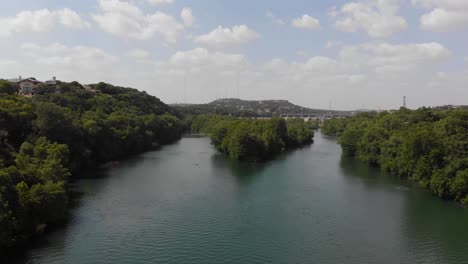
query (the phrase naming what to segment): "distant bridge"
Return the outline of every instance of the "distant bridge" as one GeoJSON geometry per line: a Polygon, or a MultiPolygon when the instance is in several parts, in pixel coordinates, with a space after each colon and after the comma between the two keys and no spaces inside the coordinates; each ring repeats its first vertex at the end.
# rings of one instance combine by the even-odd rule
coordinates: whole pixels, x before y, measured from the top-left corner
{"type": "Polygon", "coordinates": [[[343,118],[348,116],[350,115],[343,115],[339,113],[333,113],[329,112],[327,113],[313,114],[293,113],[286,113],[280,114],[280,117],[285,119],[289,119],[298,118],[303,119],[306,121],[310,121],[314,120],[321,121],[334,118],[343,118]]]}

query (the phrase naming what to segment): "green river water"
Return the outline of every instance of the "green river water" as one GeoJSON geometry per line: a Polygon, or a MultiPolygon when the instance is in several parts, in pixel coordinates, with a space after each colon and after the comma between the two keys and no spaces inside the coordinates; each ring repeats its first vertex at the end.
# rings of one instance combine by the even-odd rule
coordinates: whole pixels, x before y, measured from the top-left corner
{"type": "Polygon", "coordinates": [[[79,180],[75,185],[82,194],[72,212],[70,224],[46,236],[17,263],[136,263],[247,263],[351,263],[422,263],[453,264],[468,263],[468,210],[455,203],[443,201],[423,190],[394,178],[355,160],[343,158],[335,139],[326,137],[317,131],[314,144],[309,147],[290,152],[264,164],[247,164],[234,162],[217,153],[206,138],[184,138],[175,144],[140,155],[99,173],[99,178],[79,180]]]}

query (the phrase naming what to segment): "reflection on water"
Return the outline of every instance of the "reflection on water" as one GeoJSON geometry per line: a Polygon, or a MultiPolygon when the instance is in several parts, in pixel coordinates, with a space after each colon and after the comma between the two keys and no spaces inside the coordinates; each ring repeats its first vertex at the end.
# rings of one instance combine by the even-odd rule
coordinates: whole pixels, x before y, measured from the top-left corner
{"type": "Polygon", "coordinates": [[[259,164],[230,161],[215,151],[206,138],[185,138],[176,144],[165,147],[158,151],[146,153],[105,170],[105,175],[96,179],[84,179],[76,182],[76,190],[83,193],[67,227],[54,232],[40,241],[40,246],[31,251],[18,263],[352,263],[467,263],[468,211],[455,204],[441,201],[423,190],[355,160],[341,157],[341,151],[334,138],[325,137],[317,133],[314,145],[282,155],[271,161],[259,164]]]}
{"type": "Polygon", "coordinates": [[[374,166],[370,166],[364,162],[342,155],[340,162],[340,166],[345,177],[352,177],[353,180],[357,179],[361,179],[362,183],[372,188],[380,185],[381,186],[393,185],[398,190],[403,190],[408,188],[412,184],[409,182],[403,181],[397,177],[392,175],[388,173],[382,172],[380,168],[374,166]]]}
{"type": "Polygon", "coordinates": [[[369,166],[363,162],[343,156],[340,163],[344,177],[351,177],[349,181],[356,181],[357,178],[360,184],[371,192],[378,188],[391,192],[401,192],[397,195],[404,198],[404,209],[403,213],[398,221],[402,221],[402,228],[406,242],[404,246],[408,248],[410,253],[414,255],[414,259],[420,261],[420,263],[455,263],[468,263],[467,253],[468,245],[468,226],[466,226],[468,215],[468,211],[459,204],[449,201],[444,201],[434,196],[416,184],[408,181],[402,180],[397,177],[387,173],[381,172],[379,168],[369,166]]]}

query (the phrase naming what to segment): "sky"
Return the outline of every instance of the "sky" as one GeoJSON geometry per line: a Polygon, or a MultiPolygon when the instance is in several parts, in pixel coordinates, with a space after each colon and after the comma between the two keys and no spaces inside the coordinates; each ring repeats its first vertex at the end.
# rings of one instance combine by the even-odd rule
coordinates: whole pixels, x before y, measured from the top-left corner
{"type": "Polygon", "coordinates": [[[451,104],[468,104],[468,0],[282,0],[94,0],[0,0],[0,78],[35,77],[41,80],[49,80],[54,76],[63,81],[76,81],[86,84],[102,81],[143,90],[162,99],[165,103],[206,103],[219,98],[239,98],[251,100],[270,99],[286,99],[296,104],[315,108],[352,110],[357,109],[393,109],[401,107],[404,95],[410,108],[451,104]]]}

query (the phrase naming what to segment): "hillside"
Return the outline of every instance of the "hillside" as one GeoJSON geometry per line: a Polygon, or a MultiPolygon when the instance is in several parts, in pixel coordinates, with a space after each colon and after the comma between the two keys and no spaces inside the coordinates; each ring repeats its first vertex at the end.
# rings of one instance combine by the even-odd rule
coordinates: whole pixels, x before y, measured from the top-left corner
{"type": "Polygon", "coordinates": [[[296,105],[286,100],[246,100],[230,98],[226,99],[219,99],[207,104],[185,104],[171,105],[183,114],[214,114],[223,115],[242,116],[263,117],[267,117],[285,115],[328,115],[339,116],[337,115],[346,116],[351,115],[351,111],[343,111],[318,109],[314,109],[296,105]]]}

